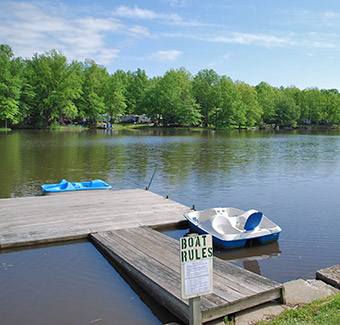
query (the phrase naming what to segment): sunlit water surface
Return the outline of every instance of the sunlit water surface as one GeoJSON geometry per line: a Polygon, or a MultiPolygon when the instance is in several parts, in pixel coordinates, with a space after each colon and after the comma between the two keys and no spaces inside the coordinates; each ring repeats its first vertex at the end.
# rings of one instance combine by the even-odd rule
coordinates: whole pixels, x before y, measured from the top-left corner
{"type": "MultiPolygon", "coordinates": [[[[317,132],[272,132],[234,131],[226,132],[150,131],[110,132],[99,131],[81,132],[16,131],[6,134],[0,134],[0,172],[1,178],[0,197],[41,195],[40,184],[55,183],[64,178],[71,181],[84,181],[99,178],[105,180],[116,189],[144,188],[148,184],[157,165],[157,169],[150,190],[163,196],[169,195],[171,199],[189,206],[195,205],[198,210],[214,207],[235,207],[245,210],[255,208],[281,226],[283,230],[278,244],[253,247],[226,252],[215,250],[217,255],[276,281],[283,282],[299,278],[314,278],[316,270],[340,263],[340,245],[340,135],[339,131],[317,132]]],[[[169,236],[178,238],[189,230],[166,231],[169,236]]]]}

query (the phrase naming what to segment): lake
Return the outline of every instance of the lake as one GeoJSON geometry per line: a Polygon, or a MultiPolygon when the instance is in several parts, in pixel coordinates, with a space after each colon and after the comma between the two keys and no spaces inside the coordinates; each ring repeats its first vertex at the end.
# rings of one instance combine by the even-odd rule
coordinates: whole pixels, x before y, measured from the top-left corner
{"type": "Polygon", "coordinates": [[[86,241],[75,241],[71,244],[67,242],[55,245],[39,245],[32,249],[14,249],[0,253],[1,302],[0,307],[1,324],[33,324],[37,325],[60,324],[146,324],[163,324],[178,320],[150,297],[131,279],[113,268],[91,243],[86,241]]]}
{"type": "MultiPolygon", "coordinates": [[[[271,279],[281,282],[302,278],[314,278],[316,270],[339,263],[340,229],[340,131],[281,131],[277,132],[255,131],[195,131],[157,130],[150,129],[129,131],[106,131],[102,130],[78,132],[36,131],[15,131],[8,133],[0,133],[0,173],[2,182],[0,197],[41,195],[40,185],[46,183],[57,183],[63,178],[72,181],[84,181],[99,178],[104,180],[117,189],[146,188],[157,165],[157,169],[149,190],[189,206],[195,205],[197,210],[215,207],[236,207],[243,210],[254,209],[261,211],[284,229],[277,244],[246,248],[227,252],[216,250],[217,255],[271,279]]],[[[165,232],[176,238],[185,234],[188,229],[165,232]]]]}

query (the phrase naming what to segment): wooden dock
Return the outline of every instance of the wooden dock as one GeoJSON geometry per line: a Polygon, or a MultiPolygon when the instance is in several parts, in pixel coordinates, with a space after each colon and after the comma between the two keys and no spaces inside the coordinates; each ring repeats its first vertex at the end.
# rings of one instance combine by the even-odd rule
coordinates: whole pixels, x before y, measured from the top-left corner
{"type": "MultiPolygon", "coordinates": [[[[164,306],[187,323],[189,307],[188,301],[181,298],[180,279],[179,242],[155,230],[150,227],[178,223],[184,220],[183,215],[190,208],[148,191],[136,189],[135,190],[84,192],[36,197],[5,199],[0,199],[0,250],[18,246],[83,238],[89,238],[113,265],[119,266],[164,306]]],[[[284,301],[284,289],[282,285],[215,257],[213,262],[214,274],[214,293],[202,297],[201,309],[203,322],[214,319],[276,299],[284,301]]]]}
{"type": "MultiPolygon", "coordinates": [[[[179,245],[178,241],[148,227],[135,228],[92,234],[90,239],[98,248],[114,265],[118,265],[135,279],[159,302],[184,321],[188,322],[189,308],[188,300],[181,299],[179,245]]],[[[213,270],[214,290],[213,294],[202,296],[201,303],[202,322],[205,322],[276,299],[283,300],[284,294],[282,285],[215,257],[213,263],[213,270]]]]}
{"type": "Polygon", "coordinates": [[[112,191],[107,190],[74,192],[70,194],[60,194],[44,196],[0,199],[0,248],[4,248],[65,240],[87,238],[90,232],[95,232],[143,226],[174,224],[184,220],[183,213],[188,212],[189,208],[183,205],[148,191],[140,189],[112,191]]]}

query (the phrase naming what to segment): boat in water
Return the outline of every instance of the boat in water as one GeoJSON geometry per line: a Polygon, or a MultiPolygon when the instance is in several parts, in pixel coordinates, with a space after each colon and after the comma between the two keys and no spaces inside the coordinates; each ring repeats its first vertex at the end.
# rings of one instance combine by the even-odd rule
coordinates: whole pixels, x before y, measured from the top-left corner
{"type": "Polygon", "coordinates": [[[47,184],[41,185],[41,189],[47,194],[57,193],[70,192],[76,191],[91,190],[99,190],[110,189],[113,187],[111,186],[105,182],[99,179],[87,182],[68,182],[67,180],[63,179],[62,181],[57,184],[47,184]]]}
{"type": "Polygon", "coordinates": [[[244,211],[234,208],[213,208],[201,211],[194,211],[184,214],[184,216],[189,222],[191,228],[195,231],[201,234],[211,234],[213,238],[213,242],[222,248],[229,249],[244,247],[249,241],[256,241],[262,244],[276,242],[279,238],[280,233],[282,230],[280,227],[263,215],[263,213],[255,210],[244,211]]]}

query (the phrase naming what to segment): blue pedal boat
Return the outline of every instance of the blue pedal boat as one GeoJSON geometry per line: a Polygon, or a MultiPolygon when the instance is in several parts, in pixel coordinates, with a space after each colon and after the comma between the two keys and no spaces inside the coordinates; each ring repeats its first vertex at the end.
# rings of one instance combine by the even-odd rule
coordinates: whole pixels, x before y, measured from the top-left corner
{"type": "Polygon", "coordinates": [[[255,240],[261,244],[273,243],[277,241],[282,230],[280,227],[263,215],[263,213],[255,210],[244,211],[234,208],[214,208],[201,211],[195,211],[184,214],[184,216],[189,222],[191,228],[195,231],[201,234],[211,234],[215,244],[225,249],[230,249],[244,247],[248,241],[253,241],[255,240]]]}
{"type": "Polygon", "coordinates": [[[77,191],[90,190],[99,190],[110,189],[113,187],[111,186],[105,182],[99,179],[87,182],[69,182],[64,179],[62,181],[57,184],[47,184],[41,185],[41,189],[47,194],[69,192],[77,191]]]}

